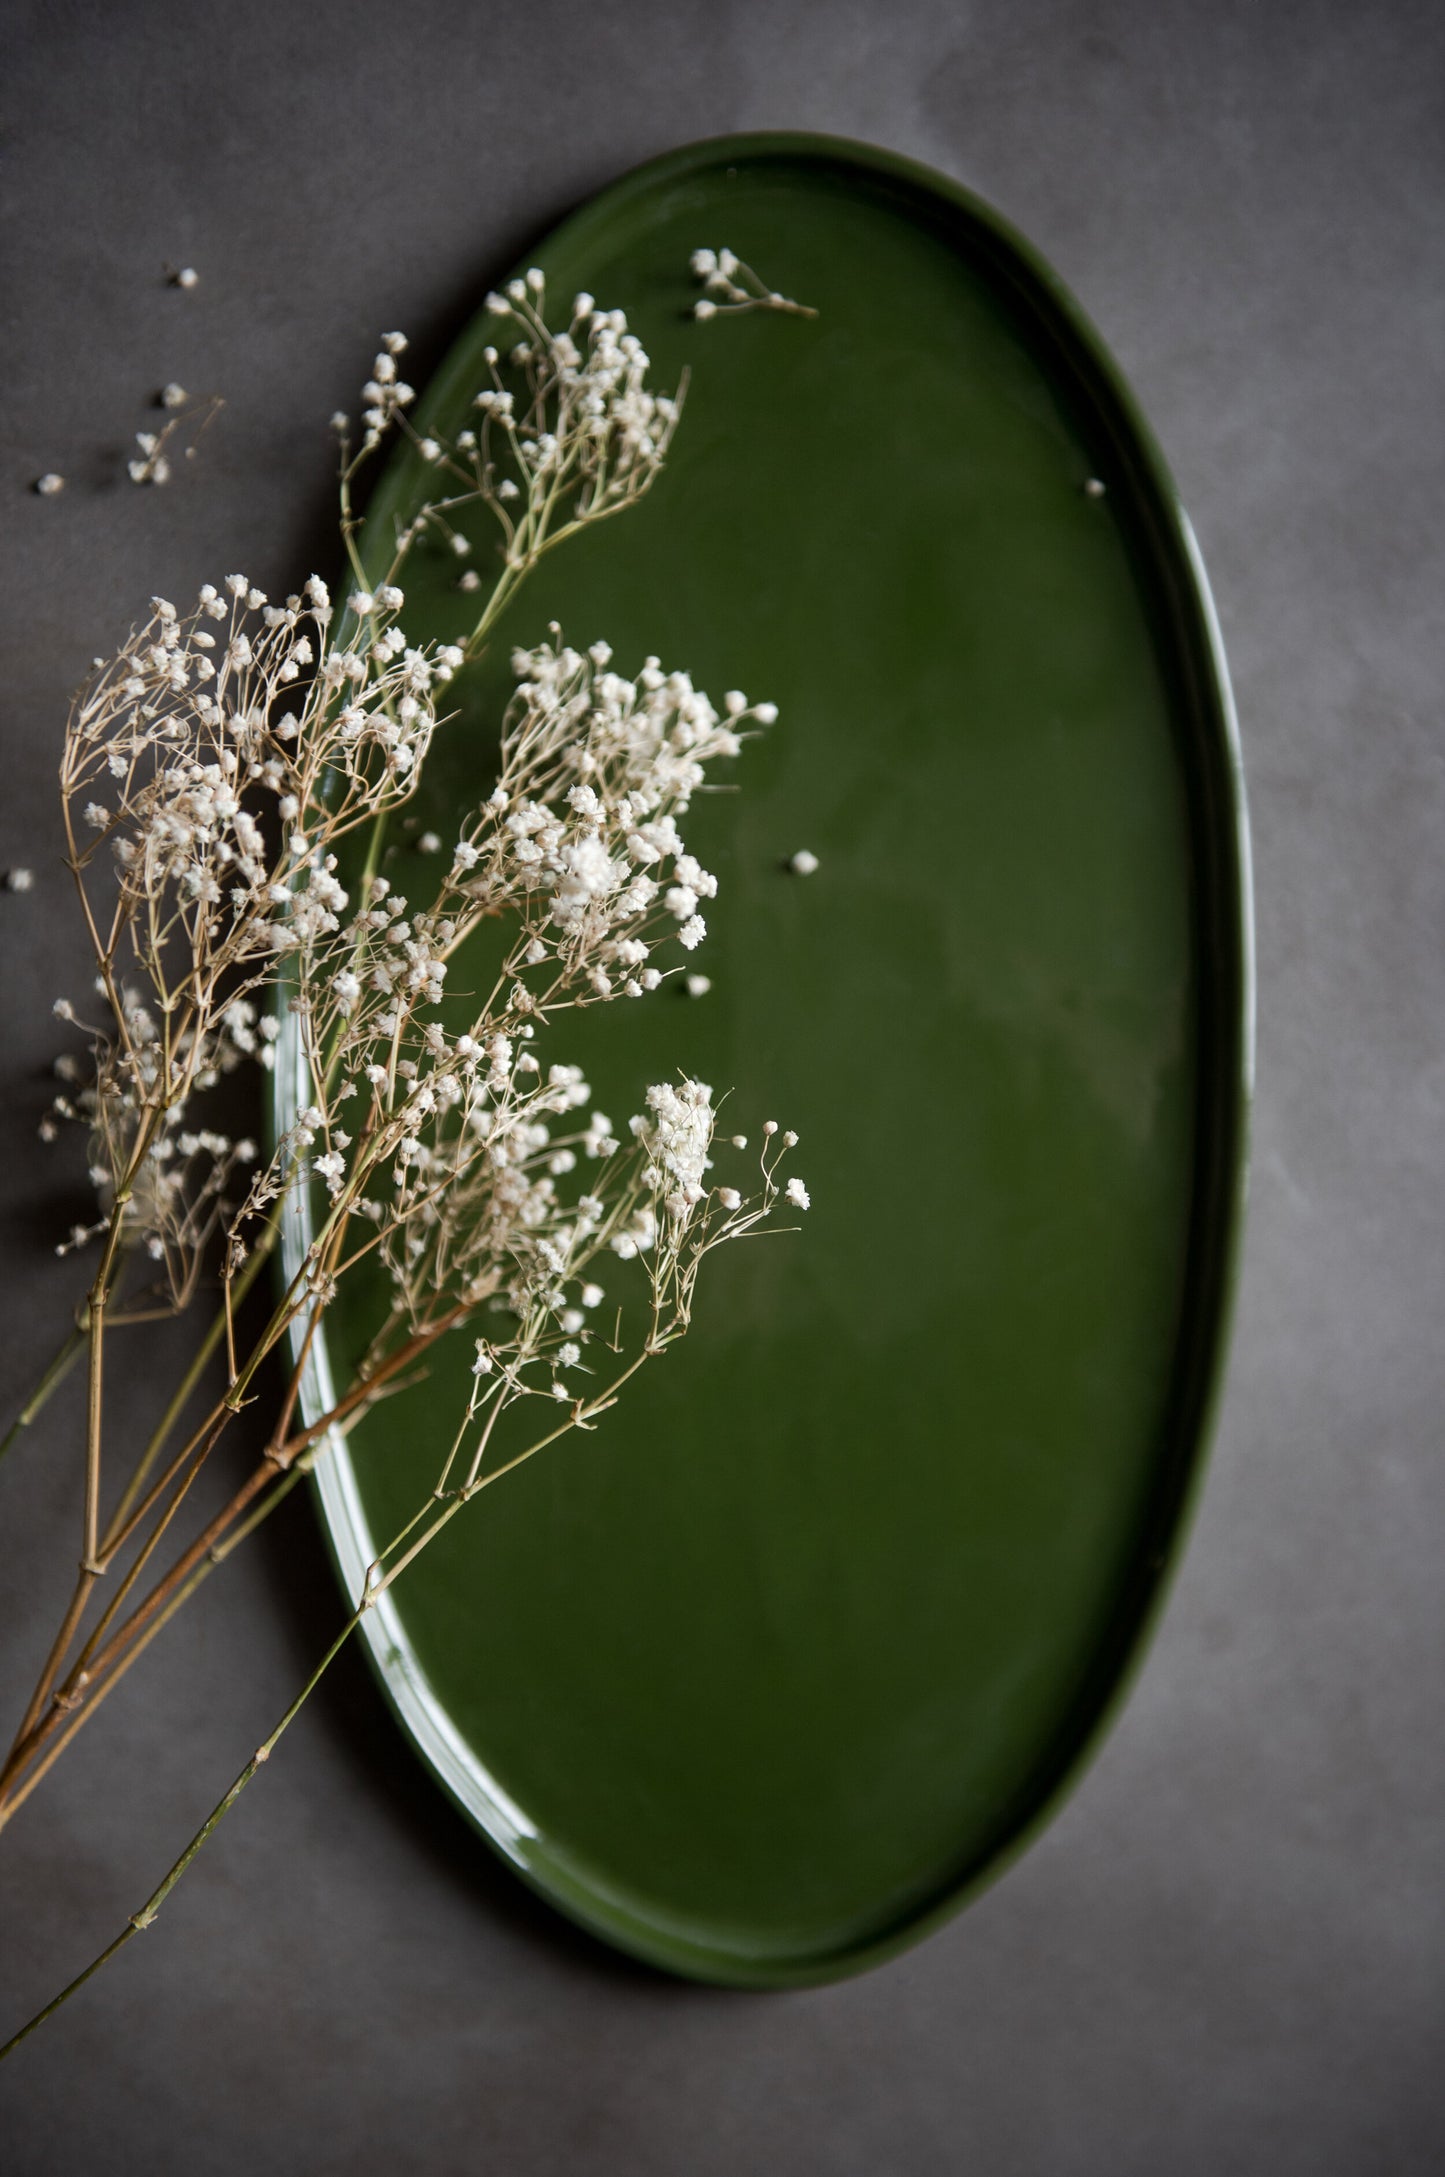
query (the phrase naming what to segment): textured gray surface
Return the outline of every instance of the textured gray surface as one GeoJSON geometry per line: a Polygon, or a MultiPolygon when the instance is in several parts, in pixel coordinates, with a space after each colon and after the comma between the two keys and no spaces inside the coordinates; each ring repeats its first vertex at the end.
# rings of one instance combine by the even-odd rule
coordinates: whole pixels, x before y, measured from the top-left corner
{"type": "MultiPolygon", "coordinates": [[[[50,775],[68,688],[143,598],[239,566],[282,588],[327,548],[327,414],[351,398],[381,325],[408,326],[423,375],[491,275],[566,208],[642,157],[697,136],[772,125],[853,133],[931,161],[994,199],[1054,259],[1130,373],[1174,466],[1210,564],[1243,716],[1256,849],[1261,1007],[1254,1192],[1231,1388],[1191,1550],[1141,1685],[1082,1791],[1002,1886],[920,1950],[854,1984],[779,1998],[700,1992],[633,1969],[556,1922],[496,1869],[419,1773],[358,1664],[346,1664],[149,1934],[0,2076],[0,2162],[15,2177],[242,2169],[793,2174],[1350,2177],[1445,2167],[1441,1406],[1445,584],[1441,538],[1445,17],[1413,4],[946,5],[946,0],[671,0],[222,8],[12,4],[0,155],[7,299],[1,861],[37,867],[37,891],[0,901],[4,1182],[2,1399],[23,1388],[75,1281],[45,1249],[70,1208],[32,1142],[53,1043],[48,1003],[81,974],[60,871],[50,775]],[[150,496],[116,484],[119,451],[168,377],[230,402],[193,473],[150,496]],[[165,260],[202,270],[191,296],[163,285],[165,260]],[[25,488],[52,466],[73,480],[54,503],[25,488]]],[[[330,1576],[304,1508],[237,1560],[129,1682],[0,1848],[0,2024],[16,2023],[124,1919],[278,1711],[331,1623],[330,1576]]],[[[3,1475],[0,1695],[15,1700],[71,1556],[77,1510],[69,1404],[3,1475]]]]}

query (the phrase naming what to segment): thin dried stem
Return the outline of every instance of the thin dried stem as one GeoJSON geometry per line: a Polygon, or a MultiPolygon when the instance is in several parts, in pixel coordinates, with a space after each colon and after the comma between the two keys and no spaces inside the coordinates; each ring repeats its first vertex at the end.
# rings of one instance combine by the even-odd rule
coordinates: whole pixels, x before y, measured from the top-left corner
{"type": "Polygon", "coordinates": [[[182,1413],[199,1384],[227,1328],[230,1309],[240,1306],[273,1252],[278,1232],[274,1219],[264,1229],[237,1276],[226,1278],[226,1307],[217,1312],[151,1436],[113,1512],[102,1543],[102,1552],[109,1557],[122,1541],[125,1522],[155,1462],[160,1455],[182,1413]]]}
{"type": "Polygon", "coordinates": [[[459,1512],[484,1488],[514,1470],[571,1430],[610,1408],[621,1388],[653,1352],[661,1352],[686,1322],[679,1316],[672,1330],[622,1371],[604,1393],[578,1404],[568,1419],[435,1511],[422,1532],[394,1563],[385,1563],[418,1523],[414,1517],[373,1563],[359,1600],[308,1679],[266,1739],[259,1746],[139,1911],[133,1914],[120,1934],[40,2012],[0,2047],[0,2061],[4,2061],[32,2031],[45,2022],[136,1935],[152,1925],[172,1890],[271,1754],[367,1614],[459,1512]]]}

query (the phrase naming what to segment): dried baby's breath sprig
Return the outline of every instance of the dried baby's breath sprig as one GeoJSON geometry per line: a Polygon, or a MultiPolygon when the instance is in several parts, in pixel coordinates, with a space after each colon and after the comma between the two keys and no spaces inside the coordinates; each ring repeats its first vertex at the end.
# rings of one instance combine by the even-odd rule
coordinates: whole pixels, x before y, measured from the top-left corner
{"type": "MultiPolygon", "coordinates": [[[[308,1153],[329,1205],[309,1248],[322,1286],[364,1253],[376,1252],[389,1275],[393,1301],[362,1366],[381,1372],[397,1352],[485,1302],[506,1308],[521,1327],[506,1352],[509,1381],[521,1388],[532,1360],[582,1328],[590,1264],[604,1248],[630,1260],[654,1244],[656,1178],[629,1177],[606,1114],[566,1123],[590,1098],[580,1067],[542,1062],[535,1047],[558,1014],[653,992],[706,935],[699,904],[716,896],[717,880],[688,851],[678,827],[711,762],[737,754],[744,735],[776,714],[733,691],[720,714],[687,678],[648,659],[634,681],[614,673],[605,644],[582,654],[555,641],[513,656],[519,685],[504,726],[499,782],[464,824],[436,899],[417,914],[382,875],[371,878],[359,911],[344,927],[307,940],[298,955],[291,1033],[304,1066],[305,1104],[283,1156],[308,1153]],[[511,926],[486,1002],[461,1022],[443,1012],[448,960],[485,921],[511,926]],[[574,1198],[572,1174],[598,1169],[574,1198]]],[[[696,1175],[675,1166],[667,1209],[686,1223],[696,1175]]],[[[257,1199],[285,1183],[276,1168],[257,1179],[257,1199]]],[[[661,1089],[652,1092],[656,1110],[671,1110],[661,1089]]]]}
{"type": "MultiPolygon", "coordinates": [[[[358,470],[415,398],[396,370],[406,337],[385,335],[363,394],[365,437],[353,455],[343,417],[342,524],[359,580],[338,630],[323,581],[275,606],[242,575],[205,589],[185,615],[163,598],[119,655],[99,665],[73,716],[62,771],[68,838],[113,1026],[92,1034],[93,1078],[80,1096],[58,1099],[57,1114],[87,1123],[109,1210],[160,1259],[179,1231],[194,1234],[194,1189],[160,1183],[190,1097],[246,1056],[268,1061],[270,1024],[255,999],[273,981],[277,955],[300,951],[312,965],[300,1003],[345,1010],[359,969],[376,977],[374,920],[355,923],[329,955],[347,899],[336,876],[335,844],[359,824],[375,825],[412,791],[436,724],[435,695],[485,637],[509,593],[555,542],[639,498],[659,471],[680,405],[645,389],[648,360],[620,315],[577,297],[568,334],[547,331],[542,276],[534,271],[489,304],[517,318],[529,337],[511,360],[528,390],[519,416],[490,349],[481,436],[466,432],[471,490],[428,498],[403,534],[384,580],[371,582],[354,553],[351,489],[358,470]],[[410,648],[396,620],[405,598],[395,579],[416,541],[470,499],[491,506],[503,527],[502,573],[466,645],[410,648]],[[108,906],[91,898],[95,863],[105,849],[113,866],[108,906]]],[[[464,883],[456,939],[503,898],[496,854],[486,900],[478,877],[464,883]]],[[[518,744],[530,766],[547,759],[542,682],[518,744]]],[[[417,440],[429,459],[457,467],[440,442],[417,440]]],[[[457,846],[457,871],[479,856],[475,836],[457,846]]],[[[684,942],[696,943],[702,918],[689,914],[684,942]]],[[[602,960],[592,962],[594,995],[601,995],[602,960]]],[[[177,1300],[194,1280],[172,1276],[177,1300]]],[[[582,864],[596,842],[584,826],[582,864]]],[[[643,785],[632,815],[644,821],[643,785]]]]}
{"type": "MultiPolygon", "coordinates": [[[[340,613],[319,577],[278,605],[240,574],[180,610],[165,598],[79,695],[67,732],[61,781],[70,858],[95,955],[95,1000],[62,1012],[85,1036],[42,1133],[71,1120],[85,1128],[100,1214],[64,1239],[66,1249],[100,1243],[80,1341],[91,1371],[81,1572],[76,1591],[0,1777],[0,1826],[228,1539],[301,1470],[333,1426],[352,1425],[391,1379],[478,1303],[473,1290],[406,1303],[406,1326],[327,1417],[298,1430],[299,1359],[262,1466],[138,1602],[131,1592],[197,1473],[295,1322],[334,1288],[342,1234],[370,1216],[375,1246],[392,1265],[440,1258],[410,1245],[429,1199],[413,1170],[378,1226],[367,1176],[425,1161],[427,1097],[445,1114],[467,1052],[419,1086],[409,1037],[430,1048],[441,1026],[414,1018],[417,1005],[439,1006],[449,955],[477,923],[510,905],[537,923],[476,1028],[491,1070],[504,1039],[530,1040],[568,993],[596,1003],[614,987],[649,987],[663,972],[642,967],[660,935],[642,864],[623,907],[599,889],[605,827],[546,800],[554,788],[585,784],[588,765],[630,762],[636,837],[683,806],[701,702],[673,676],[667,693],[598,685],[593,741],[570,772],[545,667],[518,696],[499,795],[459,843],[434,907],[406,920],[374,872],[385,822],[413,791],[438,721],[438,697],[547,550],[637,501],[659,474],[681,402],[647,388],[648,358],[621,315],[577,297],[564,333],[549,330],[539,272],[494,299],[522,333],[505,362],[489,350],[476,428],[450,443],[418,436],[397,364],[406,337],[386,334],[364,391],[360,444],[339,415],[341,531],[355,582],[340,613]],[[216,1237],[223,1238],[220,1312],[107,1520],[102,1517],[103,1356],[108,1329],[190,1303],[216,1237]],[[192,1107],[243,1062],[274,1065],[276,987],[285,978],[291,1020],[304,1022],[319,1133],[299,1122],[267,1161],[192,1107]],[[418,544],[451,534],[465,507],[491,514],[497,529],[496,573],[462,642],[413,646],[401,628],[405,563],[418,544]],[[235,1313],[273,1245],[286,1196],[314,1179],[340,1207],[329,1243],[292,1278],[249,1356],[239,1348],[235,1313]],[[436,477],[380,565],[364,565],[357,546],[357,475],[397,429],[410,437],[436,477]],[[331,1102],[357,1092],[366,1036],[389,1087],[353,1143],[331,1102]],[[169,1447],[210,1354],[226,1354],[227,1390],[176,1452],[169,1447]],[[93,1590],[129,1551],[135,1558],[77,1657],[74,1646],[93,1590]],[[363,826],[369,847],[360,874],[342,878],[338,847],[363,826]],[[662,716],[676,748],[641,753],[662,716]],[[539,949],[553,957],[550,981],[527,985],[539,949]]],[[[678,864],[670,913],[685,946],[699,941],[703,922],[678,864]]],[[[707,712],[718,750],[733,733],[707,712]]]]}
{"type": "Polygon", "coordinates": [[[460,653],[410,653],[394,628],[399,592],[377,601],[347,642],[332,643],[330,594],[318,577],[279,607],[238,574],[182,614],[165,598],[117,656],[101,666],[79,699],[66,740],[60,779],[70,856],[95,949],[98,988],[110,1020],[90,1033],[91,1074],[81,1094],[57,1099],[58,1115],[82,1118],[92,1132],[91,1164],[107,1208],[168,1272],[178,1305],[193,1287],[197,1254],[215,1220],[194,1221],[198,1200],[220,1201],[216,1164],[232,1147],[201,1129],[201,1160],[181,1149],[190,1101],[247,1057],[267,1062],[274,1025],[264,1008],[280,956],[338,929],[345,895],[335,877],[335,846],[356,824],[373,822],[409,795],[435,725],[434,691],[449,679],[460,653]]]}
{"type": "MultiPolygon", "coordinates": [[[[664,463],[686,397],[686,376],[673,394],[652,391],[646,382],[651,361],[620,309],[603,310],[587,292],[574,296],[565,329],[548,328],[545,276],[536,267],[486,299],[499,339],[482,351],[487,380],[474,396],[475,423],[448,439],[436,430],[421,431],[411,418],[415,392],[399,375],[398,359],[408,345],[403,334],[386,335],[362,395],[362,436],[353,453],[350,420],[341,414],[332,420],[342,442],[343,531],[349,542],[356,530],[350,503],[351,476],[394,425],[408,437],[435,478],[435,487],[398,531],[395,559],[385,579],[395,581],[405,556],[424,537],[465,559],[475,546],[463,523],[474,511],[485,511],[495,528],[501,569],[492,597],[494,615],[544,554],[588,524],[627,510],[650,489],[664,463]]],[[[469,657],[481,646],[482,629],[465,646],[469,657]]],[[[481,588],[470,568],[460,587],[481,588]]]]}
{"type": "MultiPolygon", "coordinates": [[[[717,880],[688,849],[680,827],[708,773],[777,715],[733,689],[719,705],[652,656],[624,677],[604,642],[578,652],[560,636],[517,653],[496,782],[446,843],[432,832],[416,843],[435,871],[427,900],[409,904],[379,867],[386,825],[414,794],[454,676],[481,649],[515,588],[565,538],[636,503],[660,474],[683,401],[647,387],[648,358],[621,314],[578,294],[563,332],[548,329],[543,275],[534,269],[487,305],[519,334],[505,357],[489,345],[471,426],[449,441],[414,424],[400,332],[384,336],[363,395],[361,438],[339,414],[341,533],[354,582],[339,612],[319,576],[278,604],[239,574],[180,609],[164,598],[75,700],[60,774],[69,857],[94,954],[93,997],[55,1009],[85,1040],[56,1064],[62,1085],[41,1133],[83,1127],[98,1210],[60,1249],[98,1246],[99,1260],[79,1322],[16,1425],[27,1425],[76,1353],[89,1359],[81,1576],[0,1776],[1,1829],[175,1610],[333,1443],[450,1336],[470,1337],[474,1358],[465,1410],[434,1487],[376,1562],[330,1657],[430,1540],[479,1491],[570,1429],[593,1427],[634,1373],[685,1333],[706,1255],[810,1200],[777,1166],[797,1138],[768,1122],[754,1178],[715,1182],[712,1090],[691,1078],[649,1087],[644,1108],[616,1133],[576,1065],[543,1053],[560,1014],[656,992],[704,942],[717,880]],[[208,1280],[217,1250],[220,1306],[119,1494],[107,1505],[102,1458],[106,1337],[123,1324],[187,1307],[208,1280]],[[470,556],[469,511],[494,524],[494,569],[469,633],[453,644],[410,644],[401,624],[407,558],[422,545],[470,556]],[[157,1569],[195,1479],[276,1354],[289,1350],[290,1374],[261,1458],[244,1483],[157,1569]],[[396,431],[411,440],[434,484],[404,516],[389,554],[363,561],[352,494],[360,470],[396,431]],[[207,1118],[206,1098],[239,1067],[278,1068],[294,1086],[293,1116],[268,1155],[207,1118]],[[375,1314],[362,1358],[322,1400],[309,1369],[340,1282],[371,1267],[375,1314]],[[241,1310],[284,1229],[284,1283],[258,1334],[241,1339],[241,1310]],[[490,987],[465,1002],[447,995],[448,968],[473,939],[491,961],[490,987]],[[198,1419],[185,1419],[216,1356],[226,1384],[198,1419]]],[[[128,1931],[142,1927],[298,1709],[308,1686],[128,1931]]],[[[168,433],[191,411],[182,406],[145,453],[156,482],[168,433]]]]}
{"type": "Polygon", "coordinates": [[[131,481],[139,485],[163,485],[171,479],[173,443],[178,433],[193,428],[195,434],[184,448],[184,458],[193,458],[203,434],[225,404],[220,395],[194,400],[177,383],[167,384],[158,397],[158,405],[171,414],[159,433],[140,431],[135,434],[140,453],[127,462],[127,473],[131,481]]]}
{"type": "Polygon", "coordinates": [[[705,285],[705,293],[693,306],[692,316],[701,323],[720,315],[760,309],[807,317],[817,317],[817,309],[794,301],[768,286],[756,272],[729,248],[712,249],[703,247],[693,251],[689,264],[694,277],[705,285]]]}

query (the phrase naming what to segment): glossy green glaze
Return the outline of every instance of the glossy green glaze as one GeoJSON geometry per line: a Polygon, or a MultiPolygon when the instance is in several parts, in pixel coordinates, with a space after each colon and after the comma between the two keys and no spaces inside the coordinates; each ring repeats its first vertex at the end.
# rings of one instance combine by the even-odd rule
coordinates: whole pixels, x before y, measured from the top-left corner
{"type": "MultiPolygon", "coordinates": [[[[416,818],[447,837],[487,784],[511,647],[557,617],[579,645],[606,635],[625,671],[653,651],[709,689],[775,699],[781,721],[733,766],[738,790],[696,804],[688,842],[722,880],[700,966],[712,992],[602,1008],[547,1056],[583,1061],[601,1106],[620,1120],[679,1066],[730,1092],[734,1125],[794,1124],[814,1207],[798,1234],[730,1250],[708,1267],[693,1336],[638,1380],[596,1435],[571,1438],[470,1508],[404,1579],[372,1646],[402,1717],[457,1799],[541,1891],[626,1949],[699,1977],[771,1986],[849,1972],[914,1938],[996,1872],[1058,1802],[1137,1656],[1198,1468],[1222,1358],[1243,1172],[1250,1001],[1243,810],[1227,688],[1202,577],[1164,466],[1100,342],[1049,272],[991,211],[949,183],[883,154],[812,137],[756,137],[687,149],[620,182],[535,251],[556,298],[582,287],[627,310],[665,387],[689,364],[692,390],[669,469],[643,508],[558,552],[519,603],[434,752],[416,818]],[[820,315],[691,322],[690,250],[725,242],[820,315]],[[800,846],[820,857],[811,879],[783,870],[800,846]]],[[[325,1512],[347,1583],[430,1481],[462,1395],[470,1346],[382,1408],[325,1474],[325,1512]]],[[[451,638],[467,624],[450,556],[412,564],[407,632],[451,638]]],[[[419,420],[461,428],[492,327],[475,324],[433,387],[419,420]]],[[[417,486],[406,458],[387,477],[371,519],[387,528],[417,486]]],[[[434,873],[400,837],[387,868],[404,892],[434,873]]]]}

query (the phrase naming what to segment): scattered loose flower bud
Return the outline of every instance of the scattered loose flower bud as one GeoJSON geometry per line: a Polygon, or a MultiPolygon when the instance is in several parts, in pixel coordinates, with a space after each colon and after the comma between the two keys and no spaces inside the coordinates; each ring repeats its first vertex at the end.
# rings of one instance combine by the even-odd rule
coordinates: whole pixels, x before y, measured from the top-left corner
{"type": "Polygon", "coordinates": [[[758,308],[814,318],[817,310],[791,300],[780,292],[767,286],[755,271],[726,247],[718,249],[699,248],[690,253],[690,268],[694,277],[704,283],[707,293],[692,306],[695,319],[705,321],[721,313],[735,313],[758,308]]]}

